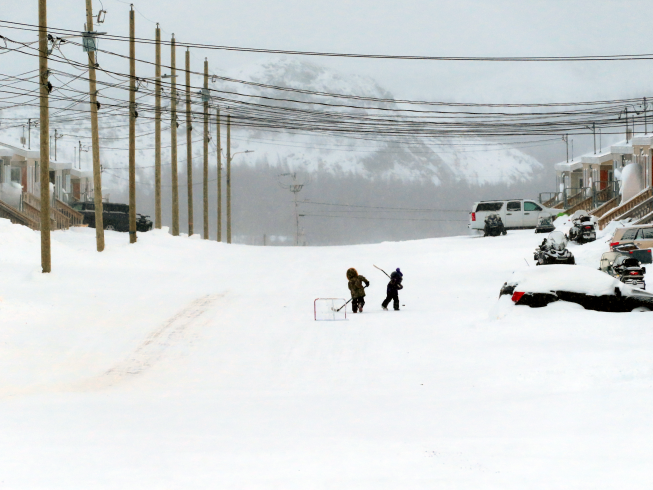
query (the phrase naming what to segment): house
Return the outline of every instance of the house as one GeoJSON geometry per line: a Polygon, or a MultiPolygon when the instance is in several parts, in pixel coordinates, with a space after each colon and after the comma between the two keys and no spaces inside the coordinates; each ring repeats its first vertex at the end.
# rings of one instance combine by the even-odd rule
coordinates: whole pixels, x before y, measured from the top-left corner
{"type": "Polygon", "coordinates": [[[653,184],[652,151],[653,135],[645,134],[610,146],[608,150],[583,155],[569,162],[562,162],[555,164],[556,176],[556,192],[540,193],[540,200],[545,205],[565,210],[569,214],[582,209],[597,217],[600,229],[604,228],[611,220],[631,218],[633,223],[642,224],[653,221],[653,184]],[[624,168],[633,163],[638,165],[638,170],[641,174],[641,184],[639,190],[635,189],[633,195],[621,196],[620,176],[624,168]]]}
{"type": "MultiPolygon", "coordinates": [[[[15,223],[23,224],[34,229],[40,229],[40,151],[30,150],[0,142],[0,217],[11,219],[15,223]]],[[[71,163],[49,161],[49,182],[51,190],[51,229],[66,229],[71,226],[81,225],[83,216],[69,206],[74,202],[92,198],[92,187],[93,181],[91,173],[72,168],[71,163]]]]}

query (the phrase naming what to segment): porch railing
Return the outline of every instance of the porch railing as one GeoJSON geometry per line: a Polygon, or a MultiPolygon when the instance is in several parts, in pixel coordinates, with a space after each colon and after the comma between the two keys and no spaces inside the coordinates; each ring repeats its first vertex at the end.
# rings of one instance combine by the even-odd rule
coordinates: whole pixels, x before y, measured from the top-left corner
{"type": "Polygon", "coordinates": [[[653,189],[649,187],[639,193],[630,200],[615,207],[600,217],[598,221],[599,229],[603,229],[611,221],[615,219],[619,219],[626,213],[653,196],[653,189]]]}
{"type": "MultiPolygon", "coordinates": [[[[71,227],[71,220],[60,210],[56,206],[56,199],[53,199],[50,209],[51,228],[55,230],[65,230],[71,227]]],[[[40,199],[30,193],[23,192],[21,202],[23,211],[30,216],[37,216],[40,222],[40,210],[41,204],[40,199]]]]}
{"type": "Polygon", "coordinates": [[[79,226],[82,224],[84,216],[80,213],[65,203],[55,198],[53,204],[55,209],[68,218],[71,226],[79,226]]]}

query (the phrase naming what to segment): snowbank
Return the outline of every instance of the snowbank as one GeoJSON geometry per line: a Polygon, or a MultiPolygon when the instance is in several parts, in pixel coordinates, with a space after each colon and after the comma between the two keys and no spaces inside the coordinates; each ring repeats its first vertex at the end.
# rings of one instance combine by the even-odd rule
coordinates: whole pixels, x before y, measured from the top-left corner
{"type": "MultiPolygon", "coordinates": [[[[6,489],[137,488],[357,489],[460,488],[516,490],[560,488],[649,488],[653,483],[653,426],[650,422],[653,332],[649,313],[608,314],[584,310],[577,305],[554,304],[542,309],[512,307],[489,320],[487,313],[498,306],[498,290],[511,271],[523,271],[541,237],[526,229],[493,239],[462,237],[341,247],[252,247],[170,236],[163,230],[138,235],[138,243],[129,246],[127,233],[106,232],[106,251],[97,254],[92,228],[52,233],[53,273],[40,274],[39,234],[0,219],[0,421],[0,480],[6,489]],[[318,297],[347,297],[346,269],[353,266],[371,281],[364,314],[349,315],[344,322],[314,322],[312,301],[318,297]],[[380,310],[388,279],[371,265],[405,272],[400,312],[380,310]]],[[[573,250],[578,261],[595,268],[607,244],[595,242],[573,250]]],[[[572,267],[549,266],[533,272],[535,278],[572,267]]],[[[596,290],[609,286],[605,278],[576,268],[575,272],[604,282],[596,290]]]]}

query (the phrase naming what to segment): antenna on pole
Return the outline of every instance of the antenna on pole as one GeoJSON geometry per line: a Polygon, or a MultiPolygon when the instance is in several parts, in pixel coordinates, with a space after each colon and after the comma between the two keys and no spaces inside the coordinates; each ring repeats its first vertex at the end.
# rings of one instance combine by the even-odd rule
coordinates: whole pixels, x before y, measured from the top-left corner
{"type": "Polygon", "coordinates": [[[290,190],[293,193],[294,199],[295,221],[296,227],[295,246],[299,245],[300,230],[299,221],[298,204],[297,197],[302,188],[309,183],[308,178],[298,178],[296,172],[278,174],[279,184],[282,188],[290,190]]]}

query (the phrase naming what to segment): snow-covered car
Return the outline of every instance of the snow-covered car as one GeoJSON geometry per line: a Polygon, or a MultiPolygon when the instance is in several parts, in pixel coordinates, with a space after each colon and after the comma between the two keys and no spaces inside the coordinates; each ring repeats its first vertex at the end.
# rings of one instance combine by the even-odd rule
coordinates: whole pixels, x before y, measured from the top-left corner
{"type": "Polygon", "coordinates": [[[565,301],[579,304],[586,309],[599,311],[614,312],[621,312],[653,310],[653,293],[632,287],[621,282],[615,278],[598,270],[582,266],[559,265],[555,267],[543,267],[517,271],[513,273],[513,277],[504,284],[500,292],[500,297],[504,295],[510,295],[513,302],[517,305],[526,305],[532,307],[543,307],[555,301],[565,301]]]}

